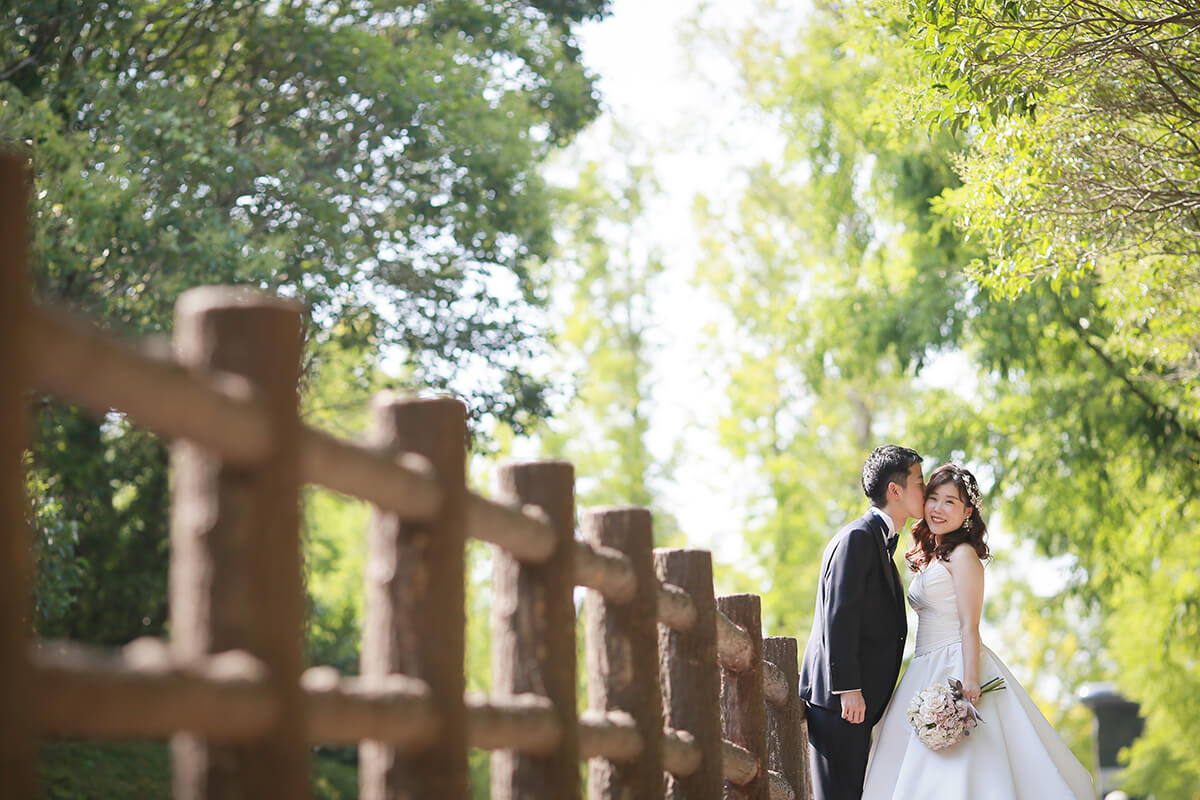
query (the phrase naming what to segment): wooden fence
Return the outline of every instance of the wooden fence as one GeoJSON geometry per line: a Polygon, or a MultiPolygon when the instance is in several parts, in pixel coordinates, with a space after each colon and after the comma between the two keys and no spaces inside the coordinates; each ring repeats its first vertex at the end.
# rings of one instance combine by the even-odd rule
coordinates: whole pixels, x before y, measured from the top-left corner
{"type": "Polygon", "coordinates": [[[793,638],[761,638],[759,597],[745,594],[713,598],[711,554],[700,550],[652,549],[652,515],[640,507],[584,510],[577,540],[573,466],[563,462],[514,463],[501,468],[496,500],[468,491],[465,478],[466,407],[455,399],[376,398],[369,441],[349,443],[303,425],[297,411],[297,383],[302,344],[302,310],[291,302],[239,288],[205,287],[186,292],[177,303],[172,360],[158,359],[31,301],[26,261],[28,171],[23,158],[0,155],[0,395],[0,765],[10,800],[36,797],[36,740],[47,736],[171,738],[176,798],[304,798],[309,794],[309,751],[312,743],[358,743],[361,798],[468,798],[468,748],[492,750],[491,795],[495,798],[577,798],[582,795],[579,762],[587,759],[591,798],[811,798],[803,707],[797,695],[797,643],[793,638]],[[114,410],[171,441],[170,643],[147,639],[109,651],[61,641],[33,641],[28,627],[31,565],[22,469],[29,390],[49,393],[100,414],[114,410]],[[342,676],[328,666],[303,670],[304,611],[298,501],[303,484],[321,485],[372,503],[360,676],[342,676]],[[464,693],[464,547],[468,537],[495,544],[492,693],[484,698],[464,693]],[[585,609],[589,710],[576,715],[575,586],[588,587],[585,609]]]}

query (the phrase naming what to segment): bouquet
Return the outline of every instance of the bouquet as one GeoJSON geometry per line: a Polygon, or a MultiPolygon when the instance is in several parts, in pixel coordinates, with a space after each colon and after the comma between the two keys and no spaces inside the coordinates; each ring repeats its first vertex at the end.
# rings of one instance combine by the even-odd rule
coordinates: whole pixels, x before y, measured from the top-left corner
{"type": "MultiPolygon", "coordinates": [[[[970,734],[970,729],[983,720],[976,707],[963,697],[962,684],[958,679],[950,678],[947,683],[935,683],[914,696],[907,711],[907,718],[921,741],[932,750],[941,750],[949,747],[970,734]]],[[[1003,677],[996,677],[981,686],[981,695],[1005,688],[1003,677]]]]}

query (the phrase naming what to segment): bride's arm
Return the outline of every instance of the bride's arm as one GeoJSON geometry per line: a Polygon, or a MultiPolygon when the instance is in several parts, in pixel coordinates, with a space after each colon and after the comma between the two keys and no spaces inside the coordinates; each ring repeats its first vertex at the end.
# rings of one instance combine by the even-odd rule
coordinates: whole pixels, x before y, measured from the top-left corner
{"type": "Polygon", "coordinates": [[[946,563],[952,577],[957,599],[957,608],[962,638],[964,696],[973,703],[978,703],[980,693],[979,672],[981,640],[979,627],[982,610],[984,589],[984,568],[972,545],[964,543],[957,546],[946,563]]]}

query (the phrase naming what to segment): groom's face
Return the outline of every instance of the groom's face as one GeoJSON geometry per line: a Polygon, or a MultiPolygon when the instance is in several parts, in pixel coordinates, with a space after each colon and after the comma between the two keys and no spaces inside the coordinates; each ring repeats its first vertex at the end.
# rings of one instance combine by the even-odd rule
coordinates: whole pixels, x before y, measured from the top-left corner
{"type": "Polygon", "coordinates": [[[893,484],[899,491],[899,507],[909,518],[916,519],[922,518],[924,508],[925,488],[921,463],[919,462],[910,467],[907,477],[906,484],[902,487],[897,484],[893,484]]]}

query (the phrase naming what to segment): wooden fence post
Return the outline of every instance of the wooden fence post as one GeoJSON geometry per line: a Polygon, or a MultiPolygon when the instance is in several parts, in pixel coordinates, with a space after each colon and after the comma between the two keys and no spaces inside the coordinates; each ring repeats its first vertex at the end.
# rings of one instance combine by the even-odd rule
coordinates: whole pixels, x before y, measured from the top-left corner
{"type": "Polygon", "coordinates": [[[571,463],[549,461],[501,466],[497,499],[538,506],[546,513],[557,536],[557,546],[551,558],[539,564],[523,563],[499,547],[495,551],[493,577],[493,605],[492,694],[534,693],[550,698],[564,734],[555,752],[541,757],[504,750],[494,752],[491,759],[491,800],[516,800],[520,798],[543,798],[547,800],[575,800],[581,797],[576,699],[575,607],[573,599],[575,507],[574,468],[571,463]]]}
{"type": "Polygon", "coordinates": [[[652,562],[652,520],[649,510],[641,508],[605,508],[586,511],[581,531],[586,542],[619,550],[629,558],[635,574],[636,590],[632,601],[626,604],[610,603],[597,592],[588,592],[585,603],[589,706],[603,711],[618,710],[631,714],[644,743],[639,757],[632,763],[615,763],[599,758],[589,762],[589,797],[593,800],[618,800],[662,797],[664,789],[661,698],[658,677],[657,638],[657,581],[652,562]]]}
{"type": "Polygon", "coordinates": [[[304,647],[304,613],[299,526],[299,424],[297,387],[302,351],[302,311],[296,304],[240,287],[203,287],[183,293],[176,306],[175,349],[180,363],[199,370],[218,370],[247,377],[258,400],[269,413],[272,453],[253,468],[232,468],[195,444],[180,440],[172,445],[173,485],[170,582],[172,645],[175,656],[185,658],[236,648],[247,650],[265,663],[280,701],[280,714],[268,735],[251,743],[216,746],[184,732],[173,738],[176,798],[211,798],[308,797],[309,768],[303,698],[299,683],[304,647]]]}
{"type": "Polygon", "coordinates": [[[797,800],[810,800],[808,795],[803,794],[804,780],[808,762],[807,739],[802,737],[802,702],[798,694],[798,648],[796,639],[789,637],[769,637],[763,640],[763,657],[779,667],[787,682],[787,703],[783,708],[767,703],[767,734],[768,768],[781,774],[791,787],[797,800]]]}
{"type": "Polygon", "coordinates": [[[748,631],[753,650],[749,669],[741,673],[721,667],[721,708],[724,737],[750,751],[758,759],[759,768],[757,776],[751,782],[740,786],[726,781],[725,797],[731,800],[769,800],[769,780],[766,753],[766,716],[762,669],[761,602],[758,595],[740,594],[717,597],[717,607],[733,622],[748,631]]]}
{"type": "Polygon", "coordinates": [[[811,767],[808,724],[804,702],[800,700],[799,707],[800,724],[799,729],[799,736],[795,744],[799,751],[798,755],[801,765],[801,783],[797,788],[797,796],[802,800],[812,800],[814,796],[813,779],[811,767]]]}
{"type": "Polygon", "coordinates": [[[16,800],[32,800],[35,796],[36,751],[33,720],[32,675],[29,659],[30,629],[31,538],[26,523],[27,503],[22,462],[26,444],[27,400],[29,344],[27,338],[30,297],[27,258],[29,242],[28,219],[29,170],[27,157],[18,151],[0,152],[0,368],[5,376],[0,382],[0,769],[6,797],[16,800]]]}
{"type": "Polygon", "coordinates": [[[369,552],[361,668],[363,677],[399,673],[418,678],[428,683],[442,722],[436,743],[419,756],[404,756],[382,742],[367,741],[359,749],[359,796],[364,800],[391,800],[395,798],[466,800],[469,794],[464,696],[464,586],[467,491],[465,482],[466,406],[453,398],[401,399],[384,395],[373,402],[372,444],[425,455],[432,462],[445,494],[439,514],[428,523],[407,523],[394,513],[373,508],[369,531],[369,552]]]}
{"type": "Polygon", "coordinates": [[[711,553],[705,550],[683,549],[658,549],[653,552],[657,576],[663,583],[680,587],[690,596],[697,612],[695,625],[686,632],[679,632],[660,624],[658,628],[661,684],[666,725],[692,733],[701,755],[701,767],[689,777],[667,775],[667,797],[673,800],[719,800],[723,794],[722,737],[720,714],[720,681],[716,645],[716,607],[713,589],[711,553]]]}

